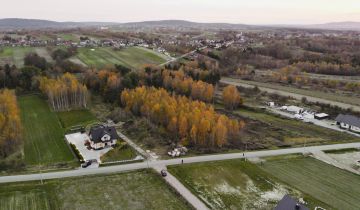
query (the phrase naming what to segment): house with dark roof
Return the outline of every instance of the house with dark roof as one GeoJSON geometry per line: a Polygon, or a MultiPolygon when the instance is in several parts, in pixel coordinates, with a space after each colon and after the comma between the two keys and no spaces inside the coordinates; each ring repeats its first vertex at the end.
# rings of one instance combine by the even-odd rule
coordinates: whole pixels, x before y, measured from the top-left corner
{"type": "Polygon", "coordinates": [[[339,114],[335,120],[340,127],[340,128],[352,131],[358,133],[360,133],[360,118],[352,115],[347,115],[339,114]]]}
{"type": "Polygon", "coordinates": [[[102,125],[100,126],[96,126],[91,128],[89,133],[90,141],[90,145],[93,149],[97,150],[116,145],[117,140],[120,138],[117,133],[115,128],[111,126],[106,126],[102,125]]]}
{"type": "Polygon", "coordinates": [[[275,208],[273,209],[276,210],[309,210],[309,208],[308,208],[302,204],[301,204],[295,200],[290,196],[289,195],[285,195],[279,202],[275,208]]]}

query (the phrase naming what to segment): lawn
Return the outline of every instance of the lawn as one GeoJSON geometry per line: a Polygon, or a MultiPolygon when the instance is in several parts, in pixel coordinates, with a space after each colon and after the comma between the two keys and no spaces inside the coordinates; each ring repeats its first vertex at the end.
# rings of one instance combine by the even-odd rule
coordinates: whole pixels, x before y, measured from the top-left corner
{"type": "Polygon", "coordinates": [[[118,161],[132,160],[135,159],[137,155],[133,148],[130,146],[126,144],[125,145],[121,145],[121,143],[117,143],[116,147],[108,152],[100,158],[103,163],[109,162],[118,161]]]}
{"type": "Polygon", "coordinates": [[[43,186],[38,182],[34,182],[7,184],[0,185],[0,210],[37,209],[86,209],[90,210],[105,209],[112,209],[135,210],[139,209],[170,210],[175,210],[190,209],[181,197],[177,196],[173,191],[155,172],[148,170],[141,170],[143,171],[129,172],[120,174],[108,175],[94,176],[45,181],[43,186]]]}
{"type": "Polygon", "coordinates": [[[297,198],[303,198],[310,203],[310,206],[316,206],[318,202],[297,190],[293,189],[282,183],[277,181],[273,177],[262,170],[256,165],[247,161],[241,160],[230,160],[228,161],[222,161],[206,163],[186,164],[179,166],[172,166],[168,168],[170,173],[177,177],[183,184],[202,200],[212,209],[273,209],[279,200],[286,194],[290,194],[297,198]]]}
{"type": "Polygon", "coordinates": [[[269,160],[261,167],[267,172],[275,176],[279,179],[292,186],[329,205],[333,208],[338,209],[355,210],[359,209],[360,203],[359,195],[360,193],[360,176],[351,173],[337,168],[312,158],[308,157],[307,158],[301,157],[294,157],[292,158],[277,158],[269,160]]]}
{"type": "Polygon", "coordinates": [[[46,165],[47,164],[53,164],[62,162],[66,162],[74,160],[74,158],[64,140],[64,130],[61,125],[55,112],[52,112],[45,100],[36,95],[24,96],[19,97],[19,101],[21,112],[21,118],[23,126],[24,149],[25,159],[26,163],[31,165],[38,164],[46,165]]]}
{"type": "Polygon", "coordinates": [[[88,110],[84,109],[85,110],[75,110],[64,112],[57,112],[57,114],[61,123],[62,127],[66,129],[71,127],[74,126],[85,126],[92,123],[97,122],[97,120],[95,116],[88,110]]]}
{"type": "Polygon", "coordinates": [[[137,69],[141,68],[144,64],[159,64],[165,62],[164,56],[153,51],[144,48],[136,47],[131,47],[124,49],[115,51],[111,48],[96,48],[92,50],[88,48],[80,48],[77,57],[79,59],[88,66],[94,66],[92,67],[102,68],[110,65],[119,64],[129,67],[137,69]]]}

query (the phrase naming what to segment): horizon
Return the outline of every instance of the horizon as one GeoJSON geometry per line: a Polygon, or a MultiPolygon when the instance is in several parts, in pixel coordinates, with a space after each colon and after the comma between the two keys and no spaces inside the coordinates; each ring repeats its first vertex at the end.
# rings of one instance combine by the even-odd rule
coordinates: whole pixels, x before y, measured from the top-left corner
{"type": "Polygon", "coordinates": [[[125,0],[120,2],[115,0],[103,0],[100,6],[98,1],[92,0],[87,1],[83,0],[75,1],[65,0],[58,4],[54,8],[54,1],[48,0],[38,0],[35,4],[28,1],[18,0],[14,0],[10,2],[6,2],[4,6],[0,8],[0,19],[11,18],[29,19],[48,20],[60,22],[112,22],[121,23],[151,21],[168,20],[183,20],[202,23],[223,23],[257,25],[297,25],[320,24],[335,22],[360,22],[360,1],[350,0],[334,0],[330,3],[326,0],[296,0],[291,2],[284,0],[267,1],[265,0],[256,0],[249,2],[242,0],[224,0],[220,2],[215,0],[198,0],[194,1],[188,0],[184,0],[180,2],[172,0],[157,0],[149,2],[144,0],[125,0]],[[17,6],[22,4],[21,8],[17,6]]]}
{"type": "Polygon", "coordinates": [[[268,24],[254,24],[240,23],[220,22],[209,22],[195,21],[183,19],[168,19],[150,20],[146,20],[134,21],[124,22],[104,21],[93,21],[89,20],[79,21],[62,21],[47,19],[28,18],[8,17],[3,17],[5,18],[0,18],[0,20],[9,20],[13,19],[22,20],[46,21],[62,23],[68,23],[66,22],[73,23],[102,23],[123,24],[134,23],[151,22],[172,21],[180,21],[196,23],[207,24],[232,24],[237,25],[237,24],[241,25],[266,26],[300,26],[315,25],[343,23],[360,23],[360,21],[350,21],[352,20],[346,21],[348,20],[340,21],[331,21],[319,23],[311,24],[300,24],[302,23],[296,24],[297,23],[291,24],[278,23],[268,24]]]}

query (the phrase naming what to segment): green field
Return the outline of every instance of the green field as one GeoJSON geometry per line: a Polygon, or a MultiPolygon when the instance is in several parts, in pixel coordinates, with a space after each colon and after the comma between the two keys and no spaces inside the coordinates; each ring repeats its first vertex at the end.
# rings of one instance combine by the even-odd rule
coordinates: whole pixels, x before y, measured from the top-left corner
{"type": "Polygon", "coordinates": [[[266,162],[262,167],[267,172],[288,184],[295,187],[299,190],[305,192],[311,196],[331,206],[336,209],[343,210],[355,210],[359,209],[360,203],[359,195],[360,193],[360,176],[337,168],[312,158],[296,157],[286,159],[274,158],[266,162]]]}
{"type": "Polygon", "coordinates": [[[24,58],[28,53],[35,52],[40,56],[44,57],[48,62],[53,62],[53,61],[47,49],[43,48],[22,47],[5,47],[7,48],[2,48],[2,50],[0,50],[0,64],[1,66],[7,64],[11,65],[15,64],[16,66],[20,68],[24,66],[24,58]]]}
{"type": "Polygon", "coordinates": [[[144,48],[135,47],[128,48],[116,51],[110,48],[95,48],[93,52],[90,48],[80,48],[77,57],[79,59],[88,66],[92,66],[98,68],[102,68],[110,65],[119,64],[129,67],[137,69],[141,67],[146,64],[159,64],[165,62],[164,56],[159,54],[155,52],[144,48]]]}
{"type": "Polygon", "coordinates": [[[360,98],[347,96],[342,95],[329,92],[318,91],[316,90],[311,90],[301,89],[293,87],[270,83],[265,83],[261,82],[244,80],[231,78],[221,78],[226,81],[235,82],[241,84],[254,85],[260,87],[267,88],[275,90],[283,91],[285,92],[298,94],[306,96],[315,97],[321,99],[329,100],[331,101],[340,102],[348,104],[360,106],[360,98]]]}
{"type": "Polygon", "coordinates": [[[63,128],[69,128],[73,126],[85,126],[92,123],[97,121],[96,117],[88,110],[71,110],[73,111],[61,112],[57,112],[59,119],[63,128]]]}
{"type": "Polygon", "coordinates": [[[177,196],[173,191],[155,172],[147,170],[110,175],[102,175],[86,177],[45,181],[43,186],[38,182],[34,182],[7,184],[0,185],[0,210],[44,209],[85,209],[89,210],[108,209],[137,210],[137,209],[160,210],[175,210],[190,209],[181,197],[177,196]]]}
{"type": "Polygon", "coordinates": [[[297,198],[304,198],[305,201],[309,202],[309,206],[317,206],[319,202],[288,186],[278,181],[273,177],[262,170],[256,165],[244,160],[230,160],[228,161],[222,161],[207,163],[186,164],[179,166],[175,166],[169,167],[169,171],[175,176],[189,189],[202,200],[212,209],[273,209],[277,203],[285,194],[289,194],[297,198]]]}
{"type": "Polygon", "coordinates": [[[45,100],[42,99],[38,96],[34,95],[32,96],[25,96],[19,97],[19,101],[21,112],[21,118],[23,126],[24,149],[25,159],[26,163],[31,165],[38,164],[44,165],[70,161],[74,160],[74,157],[66,144],[64,138],[64,130],[61,125],[55,112],[52,112],[45,100]]]}
{"type": "Polygon", "coordinates": [[[273,131],[267,128],[266,132],[272,132],[268,134],[275,135],[280,135],[279,138],[282,138],[284,142],[290,145],[303,144],[305,143],[310,145],[313,144],[325,144],[351,142],[358,141],[358,137],[345,133],[302,122],[297,120],[277,116],[271,113],[268,113],[261,110],[255,110],[242,108],[236,111],[236,113],[244,117],[263,122],[268,125],[274,128],[273,131]]]}
{"type": "Polygon", "coordinates": [[[57,37],[62,39],[63,40],[68,41],[72,41],[76,42],[80,41],[80,38],[74,34],[57,34],[57,37]]]}

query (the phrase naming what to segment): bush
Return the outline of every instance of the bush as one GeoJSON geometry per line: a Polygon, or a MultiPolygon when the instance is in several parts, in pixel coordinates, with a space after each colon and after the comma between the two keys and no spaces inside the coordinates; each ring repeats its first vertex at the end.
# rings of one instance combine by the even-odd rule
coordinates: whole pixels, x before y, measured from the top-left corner
{"type": "Polygon", "coordinates": [[[80,153],[79,151],[74,144],[70,143],[70,145],[76,156],[78,158],[80,162],[84,162],[84,158],[83,157],[80,153]]]}

